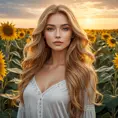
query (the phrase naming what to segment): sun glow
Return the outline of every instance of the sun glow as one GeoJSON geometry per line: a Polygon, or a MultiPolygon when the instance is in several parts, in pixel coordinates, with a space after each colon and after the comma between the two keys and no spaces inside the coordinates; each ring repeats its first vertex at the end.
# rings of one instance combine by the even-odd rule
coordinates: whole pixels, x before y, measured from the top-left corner
{"type": "Polygon", "coordinates": [[[86,18],[85,21],[87,24],[92,24],[93,22],[94,21],[90,18],[86,18]]]}

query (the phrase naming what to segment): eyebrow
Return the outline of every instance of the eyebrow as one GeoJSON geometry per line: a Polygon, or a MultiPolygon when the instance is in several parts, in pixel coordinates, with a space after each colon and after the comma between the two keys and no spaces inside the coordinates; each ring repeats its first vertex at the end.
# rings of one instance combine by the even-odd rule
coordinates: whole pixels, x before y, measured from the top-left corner
{"type": "MultiPolygon", "coordinates": [[[[68,24],[63,24],[60,26],[67,26],[65,25],[71,26],[68,24]]],[[[52,24],[48,24],[45,26],[49,26],[47,25],[52,26],[56,26],[52,24]]]]}

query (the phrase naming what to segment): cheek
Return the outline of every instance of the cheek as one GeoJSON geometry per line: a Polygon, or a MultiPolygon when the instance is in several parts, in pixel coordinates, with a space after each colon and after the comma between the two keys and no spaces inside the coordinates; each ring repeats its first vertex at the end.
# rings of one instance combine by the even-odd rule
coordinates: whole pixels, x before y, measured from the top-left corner
{"type": "Polygon", "coordinates": [[[68,31],[66,32],[62,32],[63,37],[70,39],[72,34],[72,31],[68,31]]]}
{"type": "Polygon", "coordinates": [[[46,32],[45,35],[45,39],[47,43],[50,42],[52,42],[53,37],[53,33],[50,33],[46,32]]]}
{"type": "Polygon", "coordinates": [[[45,36],[46,38],[50,37],[54,37],[54,32],[45,32],[45,36]]]}
{"type": "Polygon", "coordinates": [[[65,35],[64,41],[66,46],[70,45],[72,38],[71,40],[72,35],[73,34],[69,33],[65,35]]]}
{"type": "Polygon", "coordinates": [[[62,46],[66,47],[70,45],[71,41],[71,37],[70,36],[66,36],[64,39],[64,45],[62,46]]]}
{"type": "Polygon", "coordinates": [[[71,33],[66,33],[63,35],[64,41],[70,42],[71,40],[71,33]]]}

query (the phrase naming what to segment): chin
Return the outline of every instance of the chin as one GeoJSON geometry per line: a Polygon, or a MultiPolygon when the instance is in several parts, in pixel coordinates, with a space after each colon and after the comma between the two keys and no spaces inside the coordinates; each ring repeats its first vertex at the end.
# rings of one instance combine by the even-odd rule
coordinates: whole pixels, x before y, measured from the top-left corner
{"type": "Polygon", "coordinates": [[[56,51],[61,51],[65,49],[65,48],[60,47],[56,47],[52,49],[56,51]]]}

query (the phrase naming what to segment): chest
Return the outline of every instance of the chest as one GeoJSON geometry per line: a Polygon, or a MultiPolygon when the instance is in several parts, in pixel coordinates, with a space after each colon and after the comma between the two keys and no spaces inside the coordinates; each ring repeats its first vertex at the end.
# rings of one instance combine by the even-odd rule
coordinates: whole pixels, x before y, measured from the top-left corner
{"type": "Polygon", "coordinates": [[[36,72],[35,79],[35,80],[39,88],[42,93],[52,86],[58,83],[63,80],[65,80],[65,68],[61,67],[57,68],[56,68],[49,70],[48,70],[44,68],[42,68],[37,74],[36,72]]]}

